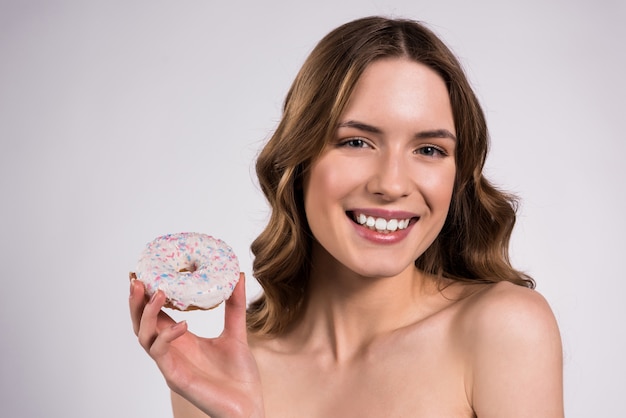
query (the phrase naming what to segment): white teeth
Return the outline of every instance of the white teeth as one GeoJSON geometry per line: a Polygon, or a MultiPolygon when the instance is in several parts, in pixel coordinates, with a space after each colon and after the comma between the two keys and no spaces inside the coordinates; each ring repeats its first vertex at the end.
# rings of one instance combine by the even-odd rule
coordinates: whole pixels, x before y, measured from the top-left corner
{"type": "Polygon", "coordinates": [[[378,230],[386,230],[387,222],[385,219],[381,218],[377,218],[375,222],[375,228],[378,230]]]}
{"type": "Polygon", "coordinates": [[[399,230],[406,229],[410,223],[410,219],[391,219],[387,220],[383,218],[375,218],[371,216],[367,216],[363,214],[358,214],[360,215],[355,216],[355,220],[361,225],[368,227],[370,229],[375,230],[379,232],[393,232],[399,230]]]}

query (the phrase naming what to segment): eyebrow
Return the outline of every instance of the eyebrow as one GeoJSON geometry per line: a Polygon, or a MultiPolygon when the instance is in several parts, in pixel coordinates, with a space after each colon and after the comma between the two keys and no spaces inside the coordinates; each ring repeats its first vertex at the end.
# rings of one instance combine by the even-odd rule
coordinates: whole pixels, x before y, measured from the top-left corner
{"type": "MultiPolygon", "coordinates": [[[[415,138],[419,139],[440,138],[448,138],[457,141],[456,137],[453,133],[446,129],[435,129],[431,130],[421,131],[415,134],[415,138]]],[[[357,121],[353,120],[349,120],[344,122],[339,123],[337,127],[340,128],[354,128],[366,132],[376,134],[381,134],[383,133],[381,129],[372,125],[357,121]]]]}

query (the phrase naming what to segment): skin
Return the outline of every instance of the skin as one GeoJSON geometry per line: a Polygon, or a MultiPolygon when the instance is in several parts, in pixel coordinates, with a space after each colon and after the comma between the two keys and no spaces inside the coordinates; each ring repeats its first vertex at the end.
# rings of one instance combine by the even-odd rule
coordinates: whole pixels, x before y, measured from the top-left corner
{"type": "Polygon", "coordinates": [[[185,323],[176,324],[160,310],[166,298],[160,293],[147,303],[140,283],[132,282],[130,304],[134,328],[142,345],[158,365],[173,391],[174,417],[341,417],[563,417],[561,344],[556,321],[546,301],[537,292],[507,283],[484,285],[439,282],[417,270],[413,262],[433,242],[442,227],[450,204],[455,172],[454,151],[456,144],[452,113],[444,81],[426,66],[403,59],[386,59],[371,63],[360,79],[337,128],[336,135],[312,167],[305,184],[305,210],[315,241],[311,255],[313,264],[308,303],[300,320],[286,334],[270,337],[245,334],[245,299],[243,279],[226,305],[224,334],[215,339],[202,339],[188,332],[185,323]],[[355,212],[378,217],[412,219],[407,229],[390,233],[375,232],[353,221],[355,212]]]}

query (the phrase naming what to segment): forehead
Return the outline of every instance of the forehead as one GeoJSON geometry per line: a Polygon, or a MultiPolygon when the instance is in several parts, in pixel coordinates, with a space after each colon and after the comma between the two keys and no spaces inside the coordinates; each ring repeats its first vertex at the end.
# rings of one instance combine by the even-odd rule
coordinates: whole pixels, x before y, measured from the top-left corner
{"type": "Polygon", "coordinates": [[[446,128],[454,133],[454,124],[449,95],[445,82],[436,72],[426,65],[404,58],[386,58],[375,61],[367,66],[356,83],[345,108],[340,118],[340,123],[348,119],[361,119],[366,118],[368,122],[392,123],[394,121],[417,125],[430,124],[435,125],[428,128],[446,128]]]}

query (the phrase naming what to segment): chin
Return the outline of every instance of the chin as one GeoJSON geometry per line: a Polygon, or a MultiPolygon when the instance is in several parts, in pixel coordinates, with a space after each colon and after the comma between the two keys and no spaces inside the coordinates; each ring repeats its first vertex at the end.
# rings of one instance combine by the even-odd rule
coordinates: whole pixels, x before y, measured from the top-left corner
{"type": "Polygon", "coordinates": [[[370,278],[374,279],[395,277],[400,275],[414,268],[414,264],[413,262],[408,265],[400,266],[396,265],[392,266],[384,266],[379,265],[369,268],[366,266],[362,266],[362,265],[355,269],[352,269],[353,272],[361,276],[370,278]]]}

